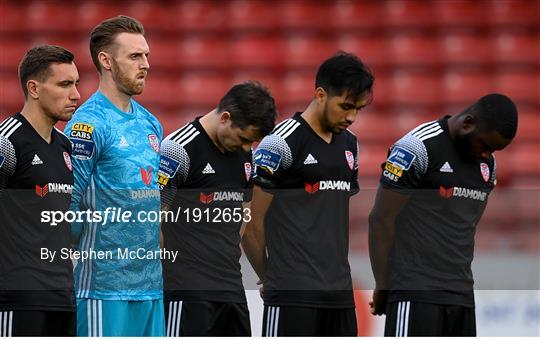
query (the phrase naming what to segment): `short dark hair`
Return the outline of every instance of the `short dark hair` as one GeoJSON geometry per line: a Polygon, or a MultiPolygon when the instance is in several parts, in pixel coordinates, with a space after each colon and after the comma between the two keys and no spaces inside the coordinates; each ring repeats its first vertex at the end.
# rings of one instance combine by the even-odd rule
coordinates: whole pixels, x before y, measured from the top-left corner
{"type": "Polygon", "coordinates": [[[69,51],[63,47],[52,45],[41,45],[32,48],[25,54],[19,65],[18,72],[20,82],[25,98],[28,96],[28,91],[25,84],[31,79],[43,82],[49,77],[51,72],[50,65],[53,63],[64,63],[69,64],[73,62],[75,56],[69,51]]]}
{"type": "Polygon", "coordinates": [[[372,89],[374,81],[374,76],[368,68],[356,55],[340,51],[337,54],[323,62],[320,66],[316,75],[315,88],[321,87],[332,96],[340,96],[347,91],[349,97],[355,100],[359,99],[365,92],[372,96],[372,89]]]}
{"type": "Polygon", "coordinates": [[[144,35],[145,33],[143,25],[137,20],[131,17],[123,15],[120,15],[115,17],[107,19],[102,22],[93,29],[91,33],[90,44],[90,52],[93,62],[99,73],[101,73],[101,66],[99,62],[98,55],[101,51],[107,51],[112,46],[116,36],[121,33],[131,33],[144,35]]]}
{"type": "Polygon", "coordinates": [[[220,101],[217,108],[218,114],[226,111],[231,114],[232,125],[244,129],[251,125],[257,128],[261,137],[265,136],[271,132],[275,126],[276,113],[275,102],[267,88],[257,81],[249,81],[233,86],[224,96],[220,101]]]}
{"type": "Polygon", "coordinates": [[[518,115],[517,109],[513,101],[508,97],[502,94],[493,93],[482,97],[474,104],[465,111],[465,113],[469,113],[477,118],[477,124],[479,128],[484,131],[489,131],[496,130],[502,137],[509,139],[513,139],[517,133],[518,115]]]}

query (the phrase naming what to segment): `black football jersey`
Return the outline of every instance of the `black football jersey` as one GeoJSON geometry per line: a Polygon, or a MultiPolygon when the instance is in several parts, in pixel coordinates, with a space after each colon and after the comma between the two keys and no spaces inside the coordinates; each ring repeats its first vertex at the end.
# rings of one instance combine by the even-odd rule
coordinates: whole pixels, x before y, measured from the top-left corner
{"type": "Polygon", "coordinates": [[[255,171],[255,184],[274,195],[265,217],[265,235],[268,259],[264,283],[265,290],[264,299],[266,305],[277,306],[328,307],[343,308],[354,307],[350,268],[348,260],[349,238],[349,197],[358,191],[358,147],[356,137],[349,131],[333,135],[330,144],[323,140],[302,117],[300,112],[280,123],[271,134],[262,140],[254,155],[255,171]]]}
{"type": "Polygon", "coordinates": [[[199,122],[198,118],[166,137],[161,146],[160,170],[158,176],[158,181],[162,188],[162,204],[179,215],[177,220],[164,223],[162,229],[166,250],[180,251],[175,262],[163,260],[165,300],[177,300],[233,302],[246,302],[239,260],[241,255],[240,242],[240,228],[245,216],[249,216],[249,211],[244,211],[242,204],[251,201],[252,175],[252,152],[241,151],[222,153],[213,142],[199,122]]]}
{"type": "Polygon", "coordinates": [[[17,114],[0,124],[0,243],[0,309],[19,310],[74,310],[75,306],[72,274],[73,266],[70,258],[61,259],[61,251],[70,248],[70,225],[64,222],[52,227],[46,217],[42,222],[42,212],[53,211],[66,212],[69,208],[73,184],[73,177],[70,157],[72,148],[69,139],[59,131],[53,128],[50,145],[45,141],[21,114],[17,114]],[[44,249],[57,252],[54,259],[44,256],[44,249]]]}
{"type": "Polygon", "coordinates": [[[473,278],[471,269],[477,220],[481,215],[485,203],[496,182],[495,163],[494,156],[488,160],[479,158],[475,160],[466,159],[459,154],[449,135],[448,116],[436,121],[428,122],[417,127],[400,139],[390,148],[387,160],[382,165],[381,185],[386,188],[403,192],[410,195],[410,199],[396,219],[395,243],[390,255],[389,264],[389,286],[391,290],[390,301],[408,300],[441,304],[450,304],[466,306],[474,306],[473,288],[473,278]]]}

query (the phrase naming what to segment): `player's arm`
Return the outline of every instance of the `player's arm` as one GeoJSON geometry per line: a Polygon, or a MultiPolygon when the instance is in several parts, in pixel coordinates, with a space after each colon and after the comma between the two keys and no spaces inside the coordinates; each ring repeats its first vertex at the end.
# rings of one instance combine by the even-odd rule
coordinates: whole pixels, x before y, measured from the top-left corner
{"type": "Polygon", "coordinates": [[[12,176],[15,169],[17,160],[14,147],[10,141],[10,140],[0,135],[0,197],[3,190],[8,187],[9,178],[12,176]]]}
{"type": "MultiPolygon", "coordinates": [[[[72,163],[74,179],[74,186],[71,201],[70,209],[73,211],[80,211],[82,200],[90,184],[91,178],[103,147],[107,146],[106,137],[106,129],[98,126],[98,122],[94,122],[92,117],[84,118],[91,112],[79,112],[78,116],[74,118],[66,125],[65,134],[70,140],[72,144],[72,163]]],[[[71,226],[72,241],[75,247],[78,247],[80,237],[82,233],[83,225],[74,221],[71,226]]]]}
{"type": "Polygon", "coordinates": [[[253,156],[254,170],[254,182],[253,195],[251,205],[251,221],[245,226],[245,230],[242,239],[242,246],[247,257],[261,281],[264,281],[264,277],[266,262],[266,252],[265,229],[264,220],[273,198],[272,190],[281,187],[281,181],[292,162],[291,150],[285,140],[279,136],[275,135],[268,135],[262,140],[253,156]]]}
{"type": "Polygon", "coordinates": [[[243,202],[242,205],[242,211],[243,219],[240,230],[240,237],[242,238],[245,231],[245,230],[247,223],[251,221],[251,201],[247,202],[243,202]]]}
{"type": "Polygon", "coordinates": [[[369,217],[369,250],[372,269],[376,284],[371,305],[371,313],[377,315],[386,313],[386,299],[388,291],[388,277],[389,269],[388,260],[394,243],[396,228],[396,219],[409,200],[411,192],[418,186],[427,170],[428,162],[428,156],[426,148],[422,141],[412,135],[408,134],[397,142],[389,151],[387,159],[381,166],[382,172],[374,206],[369,217]]]}
{"type": "Polygon", "coordinates": [[[247,258],[257,274],[260,280],[264,281],[264,276],[266,264],[266,247],[264,225],[264,218],[273,198],[273,195],[265,191],[256,184],[253,189],[253,199],[251,203],[251,221],[245,225],[241,243],[247,258]]]}
{"type": "Polygon", "coordinates": [[[409,196],[380,186],[377,192],[374,206],[369,216],[369,252],[372,269],[376,283],[372,305],[372,314],[379,315],[385,313],[388,270],[388,261],[390,252],[394,243],[395,229],[395,221],[397,216],[408,201],[409,196]]]}
{"type": "MultiPolygon", "coordinates": [[[[175,200],[179,190],[187,178],[187,174],[189,173],[190,161],[188,153],[181,145],[168,139],[164,139],[161,145],[160,154],[160,161],[158,177],[158,183],[161,190],[160,194],[161,198],[161,211],[166,212],[170,210],[175,200]]],[[[160,228],[160,244],[162,248],[165,246],[162,228],[164,223],[162,221],[160,228]]]]}

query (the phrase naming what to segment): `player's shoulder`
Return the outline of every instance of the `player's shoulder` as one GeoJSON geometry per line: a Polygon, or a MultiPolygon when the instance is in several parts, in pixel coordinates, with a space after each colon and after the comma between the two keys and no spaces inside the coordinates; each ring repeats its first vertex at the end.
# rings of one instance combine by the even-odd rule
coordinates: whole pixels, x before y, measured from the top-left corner
{"type": "Polygon", "coordinates": [[[425,152],[432,148],[440,142],[440,138],[444,137],[444,130],[442,125],[440,121],[434,120],[419,125],[414,128],[407,133],[401,138],[397,141],[395,145],[403,147],[408,149],[412,151],[423,151],[425,152]]]}
{"type": "Polygon", "coordinates": [[[69,146],[70,150],[71,148],[71,142],[69,138],[64,132],[59,129],[55,127],[53,129],[57,134],[62,143],[69,146]]]}
{"type": "Polygon", "coordinates": [[[161,126],[161,124],[155,115],[150,112],[147,108],[133,99],[131,101],[138,113],[139,114],[144,118],[148,120],[153,124],[161,126]]]}
{"type": "Polygon", "coordinates": [[[18,114],[12,116],[7,118],[0,123],[0,137],[4,138],[12,144],[17,138],[24,130],[24,128],[20,128],[23,126],[23,122],[18,114]]]}
{"type": "Polygon", "coordinates": [[[85,127],[93,130],[97,127],[103,127],[110,126],[110,116],[104,108],[105,107],[102,99],[96,92],[85,102],[77,109],[72,118],[68,123],[66,127],[66,131],[72,129],[76,124],[79,127],[85,127]]]}
{"type": "Polygon", "coordinates": [[[290,142],[296,138],[297,138],[301,130],[300,127],[301,123],[296,115],[292,117],[284,120],[278,124],[270,134],[280,138],[286,141],[290,142]]]}
{"type": "Polygon", "coordinates": [[[201,131],[197,128],[193,122],[190,122],[179,128],[164,138],[162,143],[162,147],[165,146],[169,148],[177,149],[194,150],[198,144],[198,140],[201,133],[201,131]]]}

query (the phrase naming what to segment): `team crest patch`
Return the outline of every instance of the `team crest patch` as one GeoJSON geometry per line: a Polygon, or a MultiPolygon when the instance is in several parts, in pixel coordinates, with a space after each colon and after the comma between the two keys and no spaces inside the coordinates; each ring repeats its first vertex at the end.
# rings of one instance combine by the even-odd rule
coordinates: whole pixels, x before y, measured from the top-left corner
{"type": "Polygon", "coordinates": [[[72,171],[72,166],[71,159],[69,153],[65,152],[63,152],[63,155],[65,163],[69,170],[72,171]]]}
{"type": "Polygon", "coordinates": [[[159,144],[158,138],[155,134],[151,134],[149,135],[148,136],[149,142],[151,146],[154,150],[154,151],[159,152],[160,149],[159,144]]]}
{"type": "Polygon", "coordinates": [[[354,158],[353,153],[349,151],[345,151],[345,155],[347,162],[348,165],[351,171],[352,170],[354,169],[354,158]]]}
{"type": "Polygon", "coordinates": [[[94,151],[94,147],[93,134],[94,128],[92,125],[84,123],[75,123],[72,127],[69,135],[72,146],[72,156],[77,159],[82,160],[87,160],[92,158],[94,151]]]}
{"type": "Polygon", "coordinates": [[[246,176],[246,181],[250,182],[249,181],[251,177],[252,171],[252,167],[251,163],[245,162],[247,163],[244,163],[245,174],[246,176]]]}
{"type": "Polygon", "coordinates": [[[480,163],[480,170],[483,178],[485,182],[488,182],[490,178],[490,171],[489,166],[485,163],[480,163]]]}
{"type": "Polygon", "coordinates": [[[395,165],[400,167],[404,170],[409,170],[412,164],[416,157],[416,155],[409,151],[403,148],[395,146],[392,150],[387,160],[389,162],[395,165]]]}

